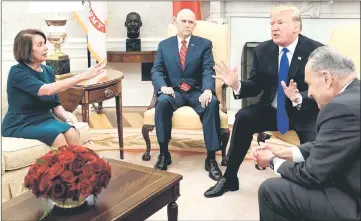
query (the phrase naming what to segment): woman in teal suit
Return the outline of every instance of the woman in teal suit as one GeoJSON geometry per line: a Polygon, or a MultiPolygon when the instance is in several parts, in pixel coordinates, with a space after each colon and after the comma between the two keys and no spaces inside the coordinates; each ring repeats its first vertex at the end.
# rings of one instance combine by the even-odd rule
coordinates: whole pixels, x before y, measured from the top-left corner
{"type": "Polygon", "coordinates": [[[47,58],[47,52],[46,37],[42,31],[31,29],[27,29],[19,32],[15,38],[13,50],[14,56],[18,64],[11,67],[8,77],[7,86],[7,90],[9,107],[2,124],[2,136],[32,139],[36,139],[50,146],[58,147],[66,145],[80,145],[79,135],[66,116],[66,112],[59,101],[58,93],[75,85],[81,81],[90,79],[103,72],[105,65],[100,63],[80,74],[64,80],[55,82],[55,77],[53,69],[49,66],[42,64],[47,58]],[[60,122],[53,117],[55,115],[65,122],[60,122]]]}

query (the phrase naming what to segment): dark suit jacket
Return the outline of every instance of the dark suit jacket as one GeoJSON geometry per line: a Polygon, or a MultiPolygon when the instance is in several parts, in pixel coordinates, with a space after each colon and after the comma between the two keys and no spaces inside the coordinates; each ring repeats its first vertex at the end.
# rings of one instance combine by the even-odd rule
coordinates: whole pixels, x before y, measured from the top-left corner
{"type": "MultiPolygon", "coordinates": [[[[234,95],[234,99],[239,99],[256,96],[263,91],[260,101],[261,104],[270,105],[276,95],[278,84],[278,68],[279,46],[274,43],[272,39],[259,44],[255,49],[253,55],[253,64],[249,79],[241,82],[241,90],[239,95],[234,95]]],[[[313,127],[319,110],[315,101],[308,97],[308,86],[304,81],[305,66],[307,62],[308,58],[313,50],[323,45],[319,42],[315,41],[300,34],[299,37],[298,42],[293,55],[288,75],[288,80],[287,85],[292,78],[295,81],[303,99],[302,105],[300,110],[293,106],[291,101],[286,97],[286,107],[289,117],[299,121],[300,125],[306,123],[306,129],[308,120],[313,121],[313,127]]]]}
{"type": "Polygon", "coordinates": [[[303,186],[311,188],[326,188],[325,192],[331,200],[330,203],[342,200],[332,193],[332,188],[336,188],[354,197],[361,203],[360,194],[360,165],[361,160],[360,135],[360,81],[356,78],[342,93],[337,96],[328,104],[323,107],[319,113],[317,120],[317,135],[315,141],[306,143],[300,146],[301,152],[305,158],[305,162],[297,163],[286,161],[279,167],[278,171],[282,176],[303,186]]]}
{"type": "Polygon", "coordinates": [[[183,81],[195,88],[202,91],[209,89],[215,94],[215,79],[211,76],[215,74],[213,67],[215,66],[212,50],[212,43],[210,40],[200,37],[192,35],[188,46],[186,57],[184,70],[182,70],[180,61],[177,35],[164,40],[159,43],[156,60],[151,71],[152,75],[152,82],[156,94],[162,86],[177,87],[183,81]]]}

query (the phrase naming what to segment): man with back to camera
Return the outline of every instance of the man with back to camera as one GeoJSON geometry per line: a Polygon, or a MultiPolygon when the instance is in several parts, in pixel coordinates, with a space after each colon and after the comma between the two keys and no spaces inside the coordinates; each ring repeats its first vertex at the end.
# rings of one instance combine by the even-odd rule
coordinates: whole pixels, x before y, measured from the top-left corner
{"type": "Polygon", "coordinates": [[[287,5],[281,5],[276,7],[271,11],[270,19],[272,39],[259,44],[254,50],[253,59],[253,64],[249,79],[244,81],[238,81],[238,73],[236,68],[230,69],[223,63],[217,64],[214,68],[219,74],[215,77],[219,78],[233,89],[235,99],[239,99],[256,96],[263,91],[260,101],[257,103],[241,109],[236,115],[231,138],[227,168],[223,177],[212,187],[204,193],[204,197],[217,197],[228,191],[235,191],[239,189],[239,183],[237,175],[240,166],[250,146],[254,133],[259,132],[279,130],[284,135],[290,128],[296,131],[301,143],[315,140],[315,123],[319,110],[315,101],[307,96],[308,87],[304,80],[304,69],[307,59],[311,52],[322,44],[300,34],[302,27],[302,22],[300,14],[297,8],[287,5]]]}
{"type": "Polygon", "coordinates": [[[169,141],[171,137],[172,121],[173,112],[179,108],[186,105],[192,107],[199,116],[203,125],[205,144],[207,151],[207,157],[205,161],[205,170],[209,172],[209,177],[214,180],[219,180],[222,175],[215,158],[215,152],[221,149],[220,138],[220,127],[219,102],[215,95],[215,79],[211,77],[214,73],[214,60],[212,52],[212,41],[198,36],[191,35],[196,25],[195,20],[195,15],[190,9],[183,9],[178,14],[176,20],[176,24],[178,31],[177,35],[169,38],[160,42],[157,53],[157,58],[152,69],[152,83],[156,94],[158,95],[155,107],[155,124],[157,137],[160,147],[160,153],[155,168],[165,170],[171,163],[171,156],[168,150],[169,141]]]}
{"type": "Polygon", "coordinates": [[[258,193],[260,216],[261,221],[275,220],[360,220],[361,216],[360,171],[361,158],[360,137],[360,82],[357,76],[355,65],[351,59],[341,55],[330,47],[325,46],[317,49],[312,53],[306,66],[305,80],[309,86],[308,94],[316,100],[320,109],[317,121],[317,135],[315,141],[302,144],[298,147],[288,148],[280,148],[276,145],[266,143],[252,150],[253,158],[261,167],[269,167],[282,177],[268,179],[261,184],[258,193]],[[297,151],[300,155],[294,155],[297,151]]]}

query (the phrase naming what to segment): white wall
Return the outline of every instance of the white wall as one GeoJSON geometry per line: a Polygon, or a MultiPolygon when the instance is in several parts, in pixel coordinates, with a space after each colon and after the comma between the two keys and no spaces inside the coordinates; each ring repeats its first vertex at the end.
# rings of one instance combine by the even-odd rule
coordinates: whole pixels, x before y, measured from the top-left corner
{"type": "MultiPolygon", "coordinates": [[[[141,28],[142,50],[156,50],[158,43],[167,36],[167,25],[171,23],[172,13],[172,1],[135,1],[131,2],[119,1],[108,1],[108,15],[107,48],[121,48],[125,50],[126,29],[124,25],[126,14],[132,11],[138,12],[142,18],[143,24],[141,28]]],[[[220,1],[212,1],[213,6],[219,6],[212,9],[212,13],[222,15],[230,24],[230,65],[239,65],[243,46],[246,41],[261,41],[269,39],[268,12],[278,1],[228,1],[224,3],[220,1]]],[[[335,0],[333,5],[325,1],[316,2],[300,1],[292,1],[303,13],[304,28],[303,34],[320,41],[326,43],[331,29],[334,25],[353,22],[359,22],[360,16],[360,3],[355,1],[341,1],[335,0]]],[[[6,84],[6,77],[10,66],[15,63],[12,53],[13,40],[17,32],[26,28],[38,28],[46,30],[46,26],[42,18],[45,14],[28,14],[28,2],[17,2],[3,1],[2,6],[2,85],[6,84]]],[[[150,103],[152,87],[150,82],[141,82],[141,64],[109,64],[110,67],[123,71],[125,75],[124,84],[124,106],[146,106],[150,103]]],[[[61,49],[71,57],[71,70],[87,68],[85,36],[77,22],[73,19],[67,22],[68,39],[61,49]]],[[[229,122],[233,122],[234,113],[241,108],[241,101],[235,101],[229,93],[228,108],[230,112],[229,122]]],[[[202,1],[202,16],[205,20],[209,15],[210,1],[202,1]]],[[[114,103],[107,103],[113,106],[114,103]]]]}
{"type": "MultiPolygon", "coordinates": [[[[142,43],[142,50],[156,50],[159,42],[167,37],[167,25],[172,22],[172,1],[107,1],[108,17],[107,42],[107,49],[117,48],[125,51],[125,40],[127,36],[126,29],[124,26],[125,18],[128,13],[133,11],[139,13],[143,24],[140,35],[142,43]]],[[[47,27],[43,19],[48,14],[31,14],[28,12],[29,2],[12,1],[2,1],[2,58],[2,88],[6,85],[7,74],[11,66],[17,63],[13,57],[12,49],[15,36],[21,29],[32,28],[41,29],[45,32],[47,27]]],[[[109,63],[109,68],[115,68],[124,72],[123,91],[124,89],[123,102],[123,106],[148,106],[151,100],[152,92],[153,88],[150,82],[141,81],[141,64],[119,64],[109,63]]],[[[71,13],[63,13],[63,15],[67,15],[72,19],[67,22],[67,27],[68,39],[62,46],[62,51],[70,56],[70,60],[71,70],[77,70],[87,68],[87,60],[86,37],[76,20],[73,19],[71,13]]],[[[209,11],[209,0],[202,3],[202,15],[204,18],[208,17],[209,11]]],[[[112,106],[116,103],[112,100],[105,103],[104,106],[112,106]]],[[[49,50],[52,50],[52,46],[49,42],[49,50]]]]}

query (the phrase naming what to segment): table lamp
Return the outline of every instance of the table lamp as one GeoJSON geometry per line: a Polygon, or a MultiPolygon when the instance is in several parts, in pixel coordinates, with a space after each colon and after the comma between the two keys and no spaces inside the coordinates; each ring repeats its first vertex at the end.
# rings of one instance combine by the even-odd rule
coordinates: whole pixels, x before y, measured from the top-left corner
{"type": "Polygon", "coordinates": [[[54,45],[54,49],[53,53],[49,55],[46,61],[46,64],[52,67],[56,75],[66,74],[70,72],[70,63],[69,56],[65,54],[61,51],[61,44],[65,42],[67,35],[65,26],[67,21],[71,18],[58,15],[61,12],[70,12],[81,11],[84,9],[81,1],[74,2],[70,1],[35,1],[33,2],[29,2],[29,13],[43,13],[45,14],[50,13],[44,19],[48,27],[46,33],[48,41],[54,45]]]}

